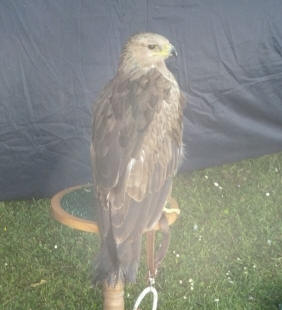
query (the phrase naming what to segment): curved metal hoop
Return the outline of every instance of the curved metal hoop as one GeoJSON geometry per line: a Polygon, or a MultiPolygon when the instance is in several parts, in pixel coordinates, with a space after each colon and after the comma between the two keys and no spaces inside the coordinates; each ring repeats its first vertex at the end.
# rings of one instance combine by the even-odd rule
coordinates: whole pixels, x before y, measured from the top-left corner
{"type": "MultiPolygon", "coordinates": [[[[83,219],[72,215],[68,213],[62,208],[61,203],[62,198],[69,193],[80,189],[84,187],[91,187],[91,183],[86,185],[81,185],[70,187],[59,192],[52,197],[51,202],[51,213],[54,218],[59,222],[65,225],[75,229],[98,234],[99,230],[97,223],[94,221],[83,219]]],[[[173,224],[176,220],[178,216],[180,211],[176,200],[170,197],[169,201],[170,207],[168,210],[172,210],[172,212],[165,212],[169,225],[173,224]]],[[[160,230],[159,222],[150,230],[160,230]]]]}

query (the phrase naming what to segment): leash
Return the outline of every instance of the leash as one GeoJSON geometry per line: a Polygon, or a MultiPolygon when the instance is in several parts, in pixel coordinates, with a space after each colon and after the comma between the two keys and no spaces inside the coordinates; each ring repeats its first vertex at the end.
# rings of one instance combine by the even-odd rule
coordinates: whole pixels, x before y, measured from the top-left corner
{"type": "Polygon", "coordinates": [[[135,302],[133,310],[138,310],[138,307],[141,303],[147,294],[152,293],[153,295],[153,301],[152,310],[157,310],[158,297],[158,293],[154,286],[155,284],[155,278],[157,274],[157,270],[160,264],[163,260],[168,249],[170,237],[169,228],[168,222],[166,216],[163,214],[159,222],[160,228],[162,235],[162,241],[160,246],[155,256],[155,247],[156,231],[150,231],[146,233],[147,240],[146,238],[147,265],[149,273],[148,278],[149,286],[144,289],[140,294],[135,302]]]}

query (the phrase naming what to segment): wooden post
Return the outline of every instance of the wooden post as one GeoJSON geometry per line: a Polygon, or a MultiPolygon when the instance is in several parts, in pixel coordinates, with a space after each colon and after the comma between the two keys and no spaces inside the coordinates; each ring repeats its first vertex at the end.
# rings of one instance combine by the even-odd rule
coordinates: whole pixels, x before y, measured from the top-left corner
{"type": "Polygon", "coordinates": [[[103,295],[104,299],[103,310],[124,310],[124,285],[122,282],[118,282],[115,287],[111,286],[110,286],[106,283],[104,283],[103,288],[103,295]]]}

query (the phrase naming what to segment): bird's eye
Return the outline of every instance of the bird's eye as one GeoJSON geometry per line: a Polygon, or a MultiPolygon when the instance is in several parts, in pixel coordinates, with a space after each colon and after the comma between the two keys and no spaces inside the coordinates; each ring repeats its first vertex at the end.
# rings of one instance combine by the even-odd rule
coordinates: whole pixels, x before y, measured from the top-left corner
{"type": "Polygon", "coordinates": [[[150,44],[149,43],[148,48],[152,50],[156,48],[157,46],[158,45],[150,44]]]}

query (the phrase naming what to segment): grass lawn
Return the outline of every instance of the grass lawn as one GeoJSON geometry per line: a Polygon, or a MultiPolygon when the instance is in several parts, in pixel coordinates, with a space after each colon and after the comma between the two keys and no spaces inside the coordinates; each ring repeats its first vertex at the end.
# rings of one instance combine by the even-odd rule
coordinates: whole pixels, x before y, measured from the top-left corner
{"type": "MultiPolygon", "coordinates": [[[[175,181],[173,196],[177,199],[182,211],[179,220],[173,225],[170,249],[159,271],[156,287],[159,293],[159,310],[214,309],[232,310],[241,309],[282,309],[282,153],[245,161],[237,163],[216,167],[178,176],[175,181]]],[[[24,201],[0,202],[0,309],[20,310],[57,309],[103,309],[100,290],[91,286],[91,271],[93,257],[99,246],[98,236],[73,230],[54,221],[49,215],[50,199],[24,201]]],[[[132,309],[136,297],[146,285],[146,267],[142,256],[138,284],[127,286],[125,294],[126,309],[132,309]]],[[[142,310],[151,309],[149,297],[142,305],[142,310]]]]}

